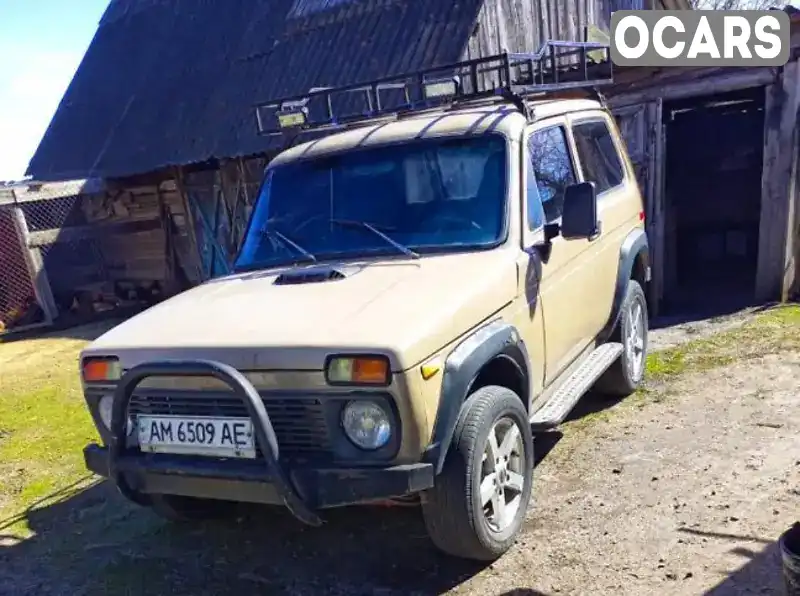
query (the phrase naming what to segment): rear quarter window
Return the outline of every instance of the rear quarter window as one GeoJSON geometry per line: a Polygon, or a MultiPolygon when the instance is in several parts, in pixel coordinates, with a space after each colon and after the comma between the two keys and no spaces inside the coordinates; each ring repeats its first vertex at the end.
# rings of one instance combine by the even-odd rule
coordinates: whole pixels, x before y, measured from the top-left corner
{"type": "Polygon", "coordinates": [[[598,194],[602,193],[620,186],[624,179],[623,163],[608,126],[605,120],[599,119],[577,123],[573,125],[573,134],[577,154],[585,180],[595,183],[598,194]]]}

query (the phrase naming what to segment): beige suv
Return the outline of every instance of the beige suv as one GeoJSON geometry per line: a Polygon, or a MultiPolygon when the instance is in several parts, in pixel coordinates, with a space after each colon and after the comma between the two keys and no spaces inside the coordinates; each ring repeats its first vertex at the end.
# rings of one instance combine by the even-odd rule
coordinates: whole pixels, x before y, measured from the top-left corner
{"type": "MultiPolygon", "coordinates": [[[[418,503],[434,544],[452,555],[483,560],[495,559],[511,546],[524,521],[533,489],[534,433],[556,428],[591,387],[623,397],[634,391],[643,379],[648,323],[644,286],[650,276],[641,192],[614,120],[598,99],[565,98],[558,90],[581,85],[530,81],[478,93],[476,79],[425,80],[428,103],[403,110],[376,109],[356,122],[322,118],[330,133],[285,150],[269,164],[233,273],[207,282],[155,306],[106,333],[81,353],[84,396],[104,444],[85,447],[87,468],[114,481],[125,496],[170,518],[197,519],[226,512],[238,501],[286,506],[302,522],[317,525],[323,508],[388,501],[418,503]]],[[[312,128],[307,100],[278,102],[282,126],[312,128]]],[[[342,89],[326,89],[309,94],[325,98],[342,89]]],[[[371,82],[358,89],[373,93],[381,85],[371,82]]],[[[516,55],[501,55],[506,71],[516,55]]]]}

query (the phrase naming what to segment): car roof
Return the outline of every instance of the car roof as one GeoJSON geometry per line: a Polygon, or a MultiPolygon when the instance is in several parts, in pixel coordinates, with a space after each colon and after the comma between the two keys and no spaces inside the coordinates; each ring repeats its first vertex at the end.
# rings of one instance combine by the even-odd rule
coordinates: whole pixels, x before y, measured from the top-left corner
{"type": "MultiPolygon", "coordinates": [[[[429,138],[456,137],[497,133],[513,137],[517,136],[526,122],[524,115],[509,101],[494,103],[462,106],[449,111],[439,110],[424,112],[397,119],[360,126],[332,134],[288,148],[271,161],[270,166],[357,149],[429,138]]],[[[543,99],[528,102],[534,113],[534,121],[573,112],[603,109],[599,101],[586,99],[543,99]]]]}

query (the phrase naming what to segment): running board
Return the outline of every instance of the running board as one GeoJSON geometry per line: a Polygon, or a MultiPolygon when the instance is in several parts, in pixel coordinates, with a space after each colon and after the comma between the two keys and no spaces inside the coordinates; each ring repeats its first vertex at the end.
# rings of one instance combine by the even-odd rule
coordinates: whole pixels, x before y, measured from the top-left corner
{"type": "Polygon", "coordinates": [[[554,429],[562,423],[577,404],[580,399],[623,352],[623,344],[614,342],[608,342],[595,349],[553,394],[544,405],[534,413],[530,420],[533,432],[554,429]]]}

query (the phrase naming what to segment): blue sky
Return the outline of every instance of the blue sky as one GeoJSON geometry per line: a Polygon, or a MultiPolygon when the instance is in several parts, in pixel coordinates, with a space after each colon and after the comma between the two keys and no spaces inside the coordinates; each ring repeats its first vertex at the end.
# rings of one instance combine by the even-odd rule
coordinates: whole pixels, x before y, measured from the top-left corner
{"type": "MultiPolygon", "coordinates": [[[[51,118],[95,32],[96,26],[110,0],[0,0],[0,63],[0,180],[21,178],[51,118]]],[[[790,0],[789,4],[798,5],[800,0],[790,0]]]]}
{"type": "Polygon", "coordinates": [[[95,32],[109,0],[0,0],[0,101],[0,180],[23,177],[29,161],[95,32]]]}

